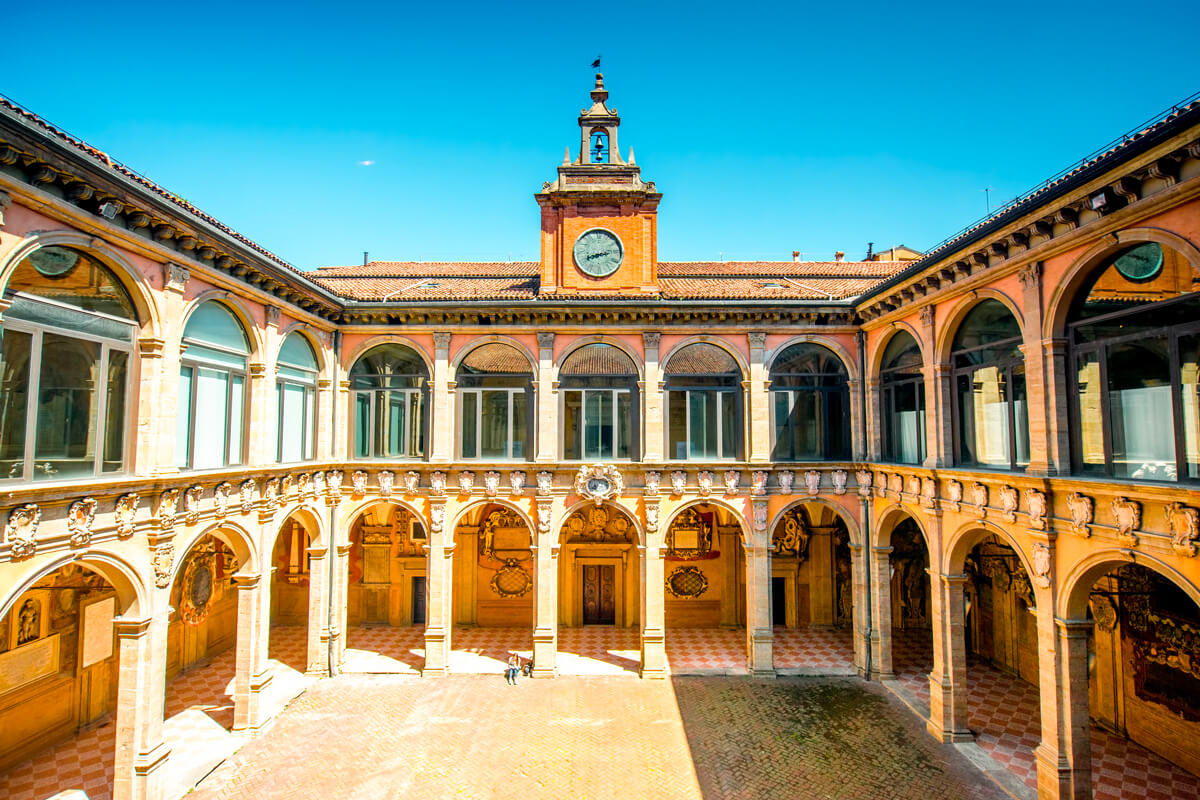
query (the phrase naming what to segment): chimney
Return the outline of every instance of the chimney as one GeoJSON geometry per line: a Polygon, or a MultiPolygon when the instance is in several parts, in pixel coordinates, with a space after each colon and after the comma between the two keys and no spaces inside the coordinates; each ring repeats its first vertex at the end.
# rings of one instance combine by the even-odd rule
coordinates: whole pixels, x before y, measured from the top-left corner
{"type": "Polygon", "coordinates": [[[835,261],[839,262],[843,261],[845,254],[843,251],[836,251],[835,254],[835,261]]]}
{"type": "Polygon", "coordinates": [[[793,261],[795,264],[799,262],[800,251],[795,250],[792,253],[793,261]]]}
{"type": "Polygon", "coordinates": [[[364,250],[363,259],[363,265],[364,267],[368,266],[369,262],[369,252],[364,250]]]}
{"type": "Polygon", "coordinates": [[[873,261],[873,242],[869,242],[867,252],[866,261],[873,261]]]}

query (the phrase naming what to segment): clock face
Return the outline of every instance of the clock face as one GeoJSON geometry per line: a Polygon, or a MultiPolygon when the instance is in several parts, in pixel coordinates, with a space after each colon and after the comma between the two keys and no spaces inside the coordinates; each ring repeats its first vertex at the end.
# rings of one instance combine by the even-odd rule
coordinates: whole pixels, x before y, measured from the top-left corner
{"type": "Polygon", "coordinates": [[[592,277],[605,277],[615,272],[623,262],[623,249],[620,239],[610,231],[600,228],[595,228],[584,232],[578,237],[573,249],[574,261],[581,271],[592,277]]]}
{"type": "Polygon", "coordinates": [[[1136,282],[1149,280],[1157,276],[1161,270],[1163,262],[1163,255],[1161,246],[1152,242],[1135,246],[1118,256],[1113,262],[1118,272],[1128,280],[1136,282]]]}
{"type": "Polygon", "coordinates": [[[587,480],[586,486],[588,491],[594,495],[601,495],[609,491],[611,484],[607,478],[601,477],[592,477],[587,480]]]}

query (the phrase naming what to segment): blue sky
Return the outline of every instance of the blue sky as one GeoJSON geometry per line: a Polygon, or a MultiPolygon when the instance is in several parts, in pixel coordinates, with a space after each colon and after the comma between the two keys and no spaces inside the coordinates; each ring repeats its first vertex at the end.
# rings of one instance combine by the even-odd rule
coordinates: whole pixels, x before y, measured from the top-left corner
{"type": "Polygon", "coordinates": [[[129,165],[302,268],[360,262],[365,249],[376,260],[537,260],[539,212],[532,196],[579,139],[576,118],[588,101],[592,59],[601,54],[611,102],[623,116],[620,141],[664,194],[659,215],[659,255],[662,260],[787,259],[796,248],[815,260],[901,242],[924,250],[986,213],[986,187],[994,205],[1010,199],[1200,88],[1200,68],[1190,47],[1170,43],[1172,27],[1195,15],[1191,3],[820,4],[476,3],[104,4],[64,2],[9,10],[0,92],[129,165]]]}

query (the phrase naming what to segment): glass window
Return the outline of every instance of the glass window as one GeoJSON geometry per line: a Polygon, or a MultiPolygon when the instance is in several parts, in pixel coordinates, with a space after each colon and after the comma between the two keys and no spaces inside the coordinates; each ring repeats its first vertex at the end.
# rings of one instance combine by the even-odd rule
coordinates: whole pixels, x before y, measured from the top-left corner
{"type": "Polygon", "coordinates": [[[880,376],[883,452],[885,460],[898,463],[919,464],[925,460],[925,400],[921,353],[916,341],[908,332],[900,331],[892,337],[884,351],[880,376]]]}
{"type": "Polygon", "coordinates": [[[457,390],[461,399],[460,422],[460,450],[463,459],[524,460],[529,450],[527,437],[533,426],[528,418],[532,405],[526,400],[532,393],[533,375],[529,360],[517,348],[501,343],[489,343],[473,349],[460,363],[456,376],[457,390]]]}
{"type": "Polygon", "coordinates": [[[236,317],[226,306],[216,301],[208,301],[198,306],[189,317],[183,333],[177,429],[177,463],[181,468],[200,469],[218,468],[242,463],[246,419],[245,410],[246,372],[250,349],[248,339],[236,317]]]}
{"type": "Polygon", "coordinates": [[[564,459],[571,460],[616,458],[621,460],[636,458],[637,448],[635,439],[636,423],[637,369],[630,357],[616,347],[602,344],[590,344],[575,350],[564,361],[560,371],[560,390],[563,396],[563,443],[564,459]]]}
{"type": "Polygon", "coordinates": [[[350,370],[349,381],[356,411],[354,437],[356,455],[361,458],[423,458],[427,422],[423,411],[428,389],[428,371],[424,362],[412,348],[397,344],[384,344],[372,349],[359,358],[350,370]]]}
{"type": "Polygon", "coordinates": [[[1029,440],[1023,354],[1020,349],[1021,333],[1016,319],[1002,303],[994,299],[984,299],[965,316],[956,333],[952,348],[954,391],[953,398],[956,421],[956,459],[958,464],[1008,469],[1016,469],[1029,464],[1029,440]]]}
{"type": "Polygon", "coordinates": [[[667,409],[667,457],[673,459],[733,460],[739,457],[741,405],[741,370],[734,358],[725,350],[713,344],[698,343],[683,347],[671,355],[664,366],[667,409]]]}
{"type": "Polygon", "coordinates": [[[773,460],[780,461],[821,460],[847,460],[850,452],[850,433],[848,379],[845,368],[840,359],[829,349],[815,344],[803,343],[790,346],[775,359],[770,374],[774,436],[773,460]]]}
{"type": "Polygon", "coordinates": [[[127,396],[130,389],[129,365],[138,323],[131,299],[113,271],[91,256],[68,248],[48,247],[34,251],[15,267],[4,292],[10,305],[3,318],[0,350],[0,479],[31,481],[83,477],[125,470],[127,396]]]}
{"type": "Polygon", "coordinates": [[[285,338],[280,348],[277,360],[276,400],[277,410],[275,457],[281,463],[309,460],[314,457],[315,441],[315,417],[317,370],[317,360],[311,344],[302,334],[294,331],[285,338]]]}
{"type": "Polygon", "coordinates": [[[1192,266],[1178,252],[1150,241],[1122,248],[1097,265],[1076,296],[1069,315],[1073,468],[1077,471],[1130,479],[1170,481],[1199,479],[1197,435],[1197,338],[1200,334],[1200,300],[1192,266]]]}

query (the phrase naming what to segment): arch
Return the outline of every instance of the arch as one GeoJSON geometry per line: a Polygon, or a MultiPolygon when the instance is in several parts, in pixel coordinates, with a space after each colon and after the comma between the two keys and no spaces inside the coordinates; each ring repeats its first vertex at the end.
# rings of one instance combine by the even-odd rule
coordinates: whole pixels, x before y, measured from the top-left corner
{"type": "Polygon", "coordinates": [[[788,503],[773,516],[767,528],[769,537],[786,514],[797,506],[810,504],[823,506],[837,513],[846,526],[852,546],[863,546],[864,540],[859,523],[844,506],[821,497],[817,496],[799,498],[788,503]]]}
{"type": "Polygon", "coordinates": [[[944,571],[948,574],[960,574],[965,568],[966,557],[983,536],[995,534],[1011,547],[1017,555],[1027,575],[1032,579],[1035,573],[1032,567],[1029,556],[1022,548],[1019,542],[1003,527],[984,520],[975,520],[965,524],[955,531],[946,541],[942,549],[944,571]]]}
{"type": "Polygon", "coordinates": [[[750,373],[748,364],[744,356],[723,338],[714,337],[704,334],[699,334],[686,337],[676,342],[668,352],[659,358],[660,369],[665,375],[665,365],[669,363],[672,357],[685,348],[695,344],[706,344],[721,348],[733,358],[741,374],[741,380],[746,380],[750,373]]]}
{"type": "Polygon", "coordinates": [[[830,350],[841,362],[843,367],[846,371],[848,381],[856,381],[861,377],[858,373],[856,359],[852,358],[850,352],[837,340],[828,336],[817,334],[805,334],[792,337],[786,340],[768,354],[764,360],[766,372],[769,376],[775,366],[775,362],[780,355],[793,345],[807,343],[818,345],[830,350]]]}
{"type": "Polygon", "coordinates": [[[1086,619],[1088,596],[1096,580],[1117,567],[1128,564],[1137,564],[1153,571],[1175,584],[1200,608],[1200,589],[1180,572],[1166,562],[1154,556],[1130,550],[1106,549],[1091,553],[1075,564],[1064,579],[1060,581],[1056,609],[1057,616],[1064,619],[1086,619]]]}
{"type": "Polygon", "coordinates": [[[660,523],[660,529],[665,533],[680,515],[689,508],[700,505],[708,505],[721,508],[730,513],[738,522],[742,535],[742,543],[744,547],[752,547],[752,529],[746,517],[744,508],[738,508],[728,501],[718,497],[692,499],[683,503],[674,510],[663,523],[660,523]]]}
{"type": "Polygon", "coordinates": [[[891,535],[904,519],[911,519],[919,530],[929,552],[931,565],[935,562],[935,550],[928,531],[923,521],[908,508],[899,503],[894,503],[882,511],[878,516],[872,535],[871,546],[876,547],[888,547],[891,535]]]}
{"type": "Polygon", "coordinates": [[[5,288],[13,271],[28,255],[40,248],[54,246],[67,247],[79,250],[95,257],[111,269],[128,292],[138,314],[141,333],[155,339],[162,338],[162,320],[147,277],[117,250],[98,238],[73,231],[63,231],[34,233],[22,241],[6,255],[0,258],[0,293],[5,288]]]}
{"type": "Polygon", "coordinates": [[[180,341],[192,314],[198,307],[209,301],[216,301],[225,306],[235,317],[247,338],[250,349],[249,362],[262,362],[264,347],[261,330],[240,298],[228,291],[220,289],[209,289],[191,299],[185,306],[180,317],[180,341]]]}
{"type": "MultiPolygon", "coordinates": [[[[604,501],[601,505],[606,508],[615,509],[627,517],[633,526],[637,539],[636,543],[642,545],[646,543],[644,526],[638,515],[621,505],[612,501],[604,501]]],[[[574,513],[590,505],[595,506],[594,501],[583,499],[566,508],[562,514],[552,522],[553,528],[557,530],[556,539],[560,542],[563,534],[563,524],[574,513]]]]}
{"type": "Polygon", "coordinates": [[[530,533],[532,540],[536,543],[537,527],[526,511],[513,501],[500,497],[484,497],[470,500],[457,511],[451,523],[446,526],[453,537],[459,525],[468,512],[482,506],[495,505],[506,508],[516,513],[523,521],[530,533]]]}
{"type": "Polygon", "coordinates": [[[151,612],[150,594],[137,569],[120,557],[103,551],[90,550],[82,554],[64,554],[44,564],[12,588],[0,604],[0,620],[10,612],[21,595],[41,579],[63,567],[73,564],[83,565],[101,575],[116,589],[120,606],[119,612],[122,617],[133,619],[144,617],[151,612]]]}
{"type": "Polygon", "coordinates": [[[186,546],[176,547],[176,556],[172,565],[170,586],[178,577],[179,571],[191,550],[206,536],[211,534],[230,548],[238,559],[240,567],[238,574],[253,575],[259,574],[261,565],[254,539],[248,531],[238,524],[227,520],[222,520],[206,527],[186,540],[186,546]]]}
{"type": "Polygon", "coordinates": [[[1167,229],[1150,227],[1141,227],[1118,231],[1096,243],[1073,261],[1057,282],[1056,286],[1045,307],[1042,336],[1046,338],[1060,338],[1066,336],[1066,325],[1075,296],[1091,276],[1097,266],[1115,252],[1133,243],[1142,242],[1154,242],[1174,250],[1187,259],[1194,271],[1200,269],[1200,249],[1188,239],[1167,229]]]}
{"type": "Polygon", "coordinates": [[[965,300],[954,307],[941,327],[937,330],[933,355],[936,363],[949,363],[954,339],[961,324],[966,315],[986,299],[994,299],[1002,303],[1015,318],[1024,338],[1026,331],[1025,319],[1017,303],[1007,294],[991,287],[984,287],[972,291],[965,300]]]}
{"type": "Polygon", "coordinates": [[[868,375],[872,378],[878,379],[883,367],[882,361],[888,347],[896,336],[903,332],[909,334],[915,342],[921,355],[923,367],[927,367],[930,362],[925,342],[914,327],[906,321],[893,322],[884,335],[879,338],[867,356],[867,363],[868,375]]]}
{"type": "Polygon", "coordinates": [[[641,356],[635,350],[625,343],[605,334],[596,334],[573,339],[569,345],[560,353],[554,364],[556,376],[561,370],[562,366],[572,353],[590,344],[604,344],[617,348],[629,356],[633,363],[639,380],[644,379],[645,370],[644,361],[641,356]]]}
{"type": "Polygon", "coordinates": [[[302,321],[294,320],[290,324],[278,332],[280,348],[283,342],[293,333],[297,333],[307,340],[313,350],[318,366],[318,374],[324,374],[328,366],[328,362],[324,350],[323,345],[310,325],[302,321]]]}
{"type": "Polygon", "coordinates": [[[298,502],[281,515],[281,522],[271,531],[269,541],[263,542],[263,553],[272,552],[285,525],[289,520],[295,518],[302,519],[305,527],[309,534],[310,547],[317,549],[326,549],[324,528],[322,522],[322,516],[317,509],[303,502],[298,502]]]}
{"type": "Polygon", "coordinates": [[[368,352],[378,346],[386,344],[400,344],[413,350],[424,362],[430,378],[434,373],[434,365],[433,360],[422,345],[416,341],[406,336],[394,334],[386,334],[368,338],[360,343],[349,353],[343,355],[342,366],[347,375],[352,367],[368,352]]]}
{"type": "Polygon", "coordinates": [[[524,356],[528,363],[530,372],[536,376],[538,364],[537,359],[527,346],[519,340],[507,335],[492,334],[487,336],[473,339],[459,348],[449,365],[449,372],[451,376],[457,375],[460,364],[470,353],[487,344],[503,344],[514,348],[524,356]]]}
{"type": "MultiPolygon", "coordinates": [[[[427,529],[431,527],[428,515],[412,504],[394,496],[386,498],[381,497],[367,498],[348,508],[340,517],[338,530],[344,531],[348,538],[350,529],[360,516],[376,505],[383,505],[396,506],[402,508],[421,521],[427,529]]],[[[336,537],[336,530],[332,532],[336,537]]]]}

